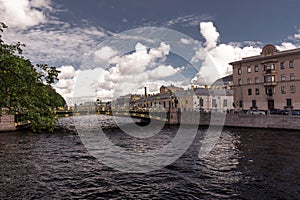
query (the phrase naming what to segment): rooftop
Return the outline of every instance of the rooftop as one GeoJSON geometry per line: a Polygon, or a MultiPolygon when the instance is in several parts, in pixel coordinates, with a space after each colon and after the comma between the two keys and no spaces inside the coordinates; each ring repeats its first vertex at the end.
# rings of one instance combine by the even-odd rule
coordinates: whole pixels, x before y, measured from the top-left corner
{"type": "Polygon", "coordinates": [[[268,44],[264,46],[262,50],[261,55],[259,55],[248,57],[242,58],[242,60],[236,61],[229,63],[231,65],[239,64],[241,63],[245,63],[253,61],[262,60],[272,59],[280,57],[285,56],[296,54],[300,54],[300,48],[292,49],[291,50],[279,51],[275,46],[271,44],[268,44]]]}

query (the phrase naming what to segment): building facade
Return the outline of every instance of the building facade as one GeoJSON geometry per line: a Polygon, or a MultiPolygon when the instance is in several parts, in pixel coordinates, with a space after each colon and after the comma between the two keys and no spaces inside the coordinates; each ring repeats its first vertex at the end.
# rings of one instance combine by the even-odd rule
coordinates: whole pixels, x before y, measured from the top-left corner
{"type": "Polygon", "coordinates": [[[285,51],[278,51],[274,45],[268,44],[263,47],[261,55],[244,58],[238,61],[230,63],[233,67],[233,80],[234,104],[237,109],[246,110],[270,110],[274,109],[295,110],[299,110],[300,108],[300,49],[296,49],[285,51]]]}

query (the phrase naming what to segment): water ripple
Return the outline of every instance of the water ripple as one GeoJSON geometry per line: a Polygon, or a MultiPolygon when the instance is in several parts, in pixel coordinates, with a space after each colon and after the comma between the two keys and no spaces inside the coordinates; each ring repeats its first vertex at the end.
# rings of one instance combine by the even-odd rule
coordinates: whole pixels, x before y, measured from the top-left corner
{"type": "MultiPolygon", "coordinates": [[[[206,157],[198,158],[198,153],[206,128],[200,128],[192,145],[179,159],[170,165],[156,171],[143,174],[139,173],[126,173],[120,172],[106,166],[89,155],[87,151],[76,134],[58,132],[53,134],[34,134],[30,132],[0,133],[0,199],[7,199],[274,199],[297,199],[300,195],[300,136],[298,132],[248,129],[227,129],[223,130],[221,137],[212,152],[206,157]]],[[[176,133],[177,127],[166,127],[155,137],[145,140],[132,138],[125,134],[119,129],[115,128],[107,130],[107,134],[114,143],[135,151],[139,151],[158,148],[166,144],[176,133]]],[[[109,127],[113,126],[111,118],[102,123],[109,127]]]]}

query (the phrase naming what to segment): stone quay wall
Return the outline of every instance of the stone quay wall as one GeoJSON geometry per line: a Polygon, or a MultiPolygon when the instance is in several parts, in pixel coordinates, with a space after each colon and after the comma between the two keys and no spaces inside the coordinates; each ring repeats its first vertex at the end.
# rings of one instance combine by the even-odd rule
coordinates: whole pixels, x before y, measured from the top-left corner
{"type": "Polygon", "coordinates": [[[2,115],[0,115],[0,131],[12,131],[16,130],[15,124],[14,115],[9,115],[4,111],[6,110],[2,110],[2,115]]]}
{"type": "Polygon", "coordinates": [[[182,117],[179,117],[180,120],[184,120],[180,123],[185,124],[194,124],[192,125],[198,124],[201,126],[214,125],[218,126],[237,127],[263,128],[284,129],[289,129],[300,130],[300,116],[292,115],[256,115],[236,113],[184,113],[182,117]]]}

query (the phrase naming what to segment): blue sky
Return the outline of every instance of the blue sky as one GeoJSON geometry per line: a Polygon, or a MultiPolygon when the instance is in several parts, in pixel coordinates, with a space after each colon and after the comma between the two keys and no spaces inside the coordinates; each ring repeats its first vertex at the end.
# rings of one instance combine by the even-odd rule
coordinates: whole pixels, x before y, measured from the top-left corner
{"type": "Polygon", "coordinates": [[[284,42],[299,43],[294,35],[299,34],[300,24],[300,1],[294,0],[269,0],[261,1],[255,0],[251,1],[231,0],[211,0],[207,1],[199,0],[176,1],[170,0],[155,0],[151,1],[141,0],[89,0],[83,1],[63,0],[0,0],[0,17],[10,28],[6,35],[8,42],[18,40],[26,44],[25,54],[35,62],[43,61],[56,66],[71,64],[76,66],[80,65],[79,54],[70,59],[66,56],[62,57],[62,53],[54,50],[55,42],[63,52],[73,51],[60,46],[71,41],[67,37],[75,38],[69,48],[74,48],[74,42],[85,42],[90,48],[80,44],[83,49],[80,53],[84,55],[104,39],[98,36],[108,36],[112,33],[119,33],[128,29],[151,26],[169,28],[183,33],[204,43],[205,39],[199,32],[199,22],[212,22],[220,34],[217,42],[226,44],[237,43],[243,46],[251,44],[260,47],[268,43],[279,45],[284,42]],[[43,48],[42,52],[36,51],[38,45],[43,48]],[[47,53],[46,48],[53,50],[54,54],[47,53]],[[49,37],[57,37],[55,41],[49,37]],[[35,40],[48,41],[43,43],[35,40]],[[38,16],[35,12],[40,12],[38,16]]]}
{"type": "Polygon", "coordinates": [[[114,0],[110,1],[96,0],[79,1],[67,0],[62,1],[56,0],[54,1],[68,11],[59,13],[60,17],[77,24],[82,20],[86,20],[91,24],[104,28],[113,32],[120,32],[129,29],[148,25],[153,26],[167,26],[184,33],[196,39],[200,39],[198,31],[198,26],[201,21],[213,21],[222,35],[221,40],[225,42],[259,41],[263,43],[277,43],[285,40],[296,32],[300,26],[300,14],[299,12],[300,2],[296,0],[267,0],[263,1],[255,0],[250,1],[232,0],[223,1],[217,0],[202,1],[198,0],[177,1],[171,0],[155,0],[151,1],[143,0],[114,0]]]}
{"type": "Polygon", "coordinates": [[[88,0],[84,1],[66,0],[0,0],[0,20],[6,23],[9,27],[2,36],[6,42],[12,42],[19,41],[26,44],[23,55],[34,63],[45,63],[56,66],[61,71],[59,82],[54,86],[65,98],[70,99],[74,94],[74,89],[80,79],[81,89],[90,92],[84,96],[101,96],[110,100],[115,94],[116,87],[120,85],[119,80],[126,81],[124,91],[142,91],[144,86],[149,86],[149,92],[155,92],[161,84],[173,84],[184,87],[194,84],[199,85],[208,84],[221,77],[231,73],[231,67],[228,63],[245,57],[259,54],[263,46],[268,43],[273,43],[280,51],[300,47],[300,1],[294,0],[253,1],[230,0],[212,0],[208,1],[194,0],[179,1],[163,0],[154,0],[150,1],[140,0],[88,0]],[[84,64],[101,67],[101,69],[90,68],[84,72],[83,68],[84,64]],[[185,78],[181,80],[172,80],[180,76],[185,78]],[[127,47],[126,55],[120,54],[127,47]],[[132,34],[124,37],[124,31],[132,34]],[[133,68],[140,73],[132,74],[133,68]],[[178,49],[183,55],[178,56],[178,49]],[[151,29],[147,27],[160,27],[155,29],[151,29]],[[159,30],[163,32],[156,32],[152,30],[159,30]],[[107,68],[106,64],[113,67],[107,68]]]}

